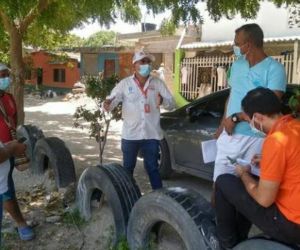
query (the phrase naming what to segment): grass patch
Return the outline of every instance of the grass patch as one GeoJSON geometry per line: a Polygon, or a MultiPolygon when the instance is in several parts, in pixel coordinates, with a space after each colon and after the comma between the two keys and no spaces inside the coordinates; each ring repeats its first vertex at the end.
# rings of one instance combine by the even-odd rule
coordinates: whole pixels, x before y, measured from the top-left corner
{"type": "Polygon", "coordinates": [[[12,231],[14,232],[2,232],[2,239],[7,240],[15,240],[19,238],[18,232],[16,231],[12,231]]]}
{"type": "MultiPolygon", "coordinates": [[[[107,248],[109,250],[130,250],[130,249],[129,245],[125,236],[122,236],[116,244],[113,243],[113,240],[115,232],[113,227],[112,226],[108,228],[107,248]]],[[[157,250],[158,248],[157,242],[155,234],[150,234],[149,241],[145,249],[138,249],[141,250],[157,250]]]]}
{"type": "Polygon", "coordinates": [[[13,249],[8,246],[0,246],[0,250],[11,250],[13,249]]]}
{"type": "Polygon", "coordinates": [[[125,236],[121,238],[115,246],[110,247],[110,250],[130,250],[126,237],[125,236]]]}
{"type": "Polygon", "coordinates": [[[107,242],[107,249],[110,250],[130,250],[126,237],[124,236],[121,237],[115,245],[113,241],[115,235],[115,231],[113,226],[111,226],[106,230],[108,231],[107,242]]]}
{"type": "Polygon", "coordinates": [[[75,210],[65,212],[63,216],[63,222],[70,225],[74,225],[78,227],[82,227],[86,222],[81,216],[79,210],[77,209],[73,209],[75,210]]]}
{"type": "Polygon", "coordinates": [[[4,245],[1,245],[0,246],[0,250],[11,250],[15,248],[8,242],[14,242],[18,240],[19,236],[17,232],[15,231],[13,232],[2,232],[1,235],[2,242],[1,243],[3,244],[4,241],[4,245]]]}

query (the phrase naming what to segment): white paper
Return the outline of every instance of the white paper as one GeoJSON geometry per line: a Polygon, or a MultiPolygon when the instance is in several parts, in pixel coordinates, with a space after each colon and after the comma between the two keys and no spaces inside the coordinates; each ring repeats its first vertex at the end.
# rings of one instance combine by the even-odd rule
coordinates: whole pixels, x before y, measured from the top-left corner
{"type": "Polygon", "coordinates": [[[249,166],[251,167],[251,170],[250,170],[252,174],[258,176],[260,175],[260,171],[259,167],[258,167],[255,165],[251,164],[251,162],[240,158],[237,158],[236,161],[238,165],[239,163],[239,165],[244,167],[249,166]]]}
{"type": "Polygon", "coordinates": [[[215,161],[217,152],[216,139],[212,139],[214,140],[203,141],[201,144],[203,159],[204,163],[208,163],[213,162],[215,161]]]}
{"type": "Polygon", "coordinates": [[[255,166],[251,165],[251,172],[253,175],[260,176],[260,168],[255,166]]]}

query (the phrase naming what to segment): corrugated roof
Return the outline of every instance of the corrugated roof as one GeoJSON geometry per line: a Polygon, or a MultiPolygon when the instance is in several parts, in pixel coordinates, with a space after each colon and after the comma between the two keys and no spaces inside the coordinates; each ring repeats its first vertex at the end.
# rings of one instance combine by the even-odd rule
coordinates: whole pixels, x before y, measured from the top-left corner
{"type": "MultiPolygon", "coordinates": [[[[227,46],[231,46],[233,45],[233,41],[216,41],[214,42],[196,42],[188,44],[185,44],[180,47],[183,49],[188,49],[203,48],[220,47],[227,46]]],[[[269,42],[292,42],[298,40],[300,40],[300,36],[290,36],[288,37],[276,37],[266,38],[265,37],[264,42],[268,43],[269,42]]]]}

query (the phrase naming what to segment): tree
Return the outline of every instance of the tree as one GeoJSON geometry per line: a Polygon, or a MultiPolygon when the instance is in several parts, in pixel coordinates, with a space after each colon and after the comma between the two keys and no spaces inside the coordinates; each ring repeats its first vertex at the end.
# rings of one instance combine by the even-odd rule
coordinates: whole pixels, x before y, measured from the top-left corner
{"type": "Polygon", "coordinates": [[[87,38],[83,45],[87,47],[100,47],[104,45],[114,45],[116,34],[115,32],[111,31],[100,31],[93,34],[87,38]]]}
{"type": "Polygon", "coordinates": [[[82,80],[86,87],[86,91],[87,95],[95,101],[95,109],[88,108],[84,105],[77,108],[74,115],[75,121],[74,123],[75,127],[79,127],[83,128],[85,121],[89,123],[90,138],[91,137],[95,138],[99,146],[99,161],[102,165],[103,158],[103,154],[106,143],[109,128],[111,120],[115,120],[117,121],[121,119],[121,105],[119,105],[110,113],[106,112],[101,108],[101,104],[111,92],[114,87],[119,80],[117,76],[113,75],[108,78],[104,78],[102,73],[102,76],[85,76],[82,80]]]}
{"type": "Polygon", "coordinates": [[[43,49],[48,50],[71,49],[69,48],[80,47],[84,45],[85,39],[75,35],[67,33],[63,33],[52,29],[48,29],[44,26],[40,27],[33,26],[25,36],[24,39],[24,45],[36,48],[42,47],[43,49]]]}
{"type": "MultiPolygon", "coordinates": [[[[217,21],[223,16],[227,17],[228,18],[233,18],[236,14],[240,14],[241,16],[242,17],[246,19],[255,18],[260,8],[260,3],[264,1],[261,0],[207,0],[207,9],[211,17],[216,21],[217,21]]],[[[285,4],[288,5],[292,5],[300,2],[298,1],[300,0],[269,0],[269,1],[274,3],[277,7],[280,7],[285,4]]]]}
{"type": "Polygon", "coordinates": [[[0,0],[0,33],[6,33],[9,38],[9,58],[11,69],[11,74],[13,83],[12,90],[17,102],[19,119],[22,124],[24,119],[23,102],[25,65],[23,61],[22,48],[23,43],[26,39],[31,39],[35,38],[36,43],[45,41],[42,30],[49,35],[49,31],[58,32],[62,35],[74,28],[89,20],[96,20],[102,25],[109,25],[119,14],[126,22],[132,22],[137,21],[140,17],[140,13],[137,1],[112,1],[76,0],[0,0]]]}
{"type": "Polygon", "coordinates": [[[0,62],[8,63],[9,61],[8,55],[9,47],[9,42],[7,34],[5,33],[3,29],[0,28],[0,62]]]}
{"type": "MultiPolygon", "coordinates": [[[[202,19],[196,5],[201,0],[112,0],[108,1],[102,0],[94,1],[96,0],[0,0],[0,35],[6,33],[9,37],[9,59],[11,67],[13,84],[12,91],[16,99],[21,124],[24,118],[23,105],[24,79],[25,67],[22,55],[22,45],[26,38],[31,39],[35,38],[38,43],[42,38],[42,33],[36,33],[39,31],[52,31],[64,34],[68,31],[89,21],[98,21],[100,25],[104,25],[108,26],[118,17],[127,22],[134,23],[141,19],[141,13],[140,8],[141,4],[145,5],[147,9],[155,14],[163,12],[167,9],[172,10],[172,19],[176,25],[182,20],[186,22],[190,21],[197,22],[202,19]]],[[[241,13],[242,17],[250,18],[256,15],[260,5],[260,0],[207,0],[207,7],[212,17],[217,20],[223,15],[231,17],[237,13],[241,13]]],[[[300,0],[271,0],[277,5],[297,3],[300,0]]]]}
{"type": "Polygon", "coordinates": [[[161,23],[160,28],[160,32],[163,36],[167,36],[174,35],[176,30],[176,25],[175,25],[173,20],[169,20],[165,18],[164,18],[161,23]]]}

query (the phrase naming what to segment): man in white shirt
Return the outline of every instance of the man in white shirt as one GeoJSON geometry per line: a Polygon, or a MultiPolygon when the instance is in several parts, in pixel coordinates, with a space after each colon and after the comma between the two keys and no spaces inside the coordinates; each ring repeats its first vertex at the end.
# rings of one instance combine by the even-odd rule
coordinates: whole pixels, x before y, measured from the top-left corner
{"type": "Polygon", "coordinates": [[[164,63],[161,63],[159,69],[158,67],[157,73],[158,73],[161,80],[165,81],[164,71],[165,73],[164,63]]]}
{"type": "Polygon", "coordinates": [[[25,153],[26,145],[21,143],[18,143],[17,141],[13,141],[5,145],[0,142],[0,249],[1,247],[1,236],[2,216],[3,205],[2,202],[2,194],[6,192],[8,189],[8,176],[10,169],[10,159],[11,157],[23,155],[25,153]]]}
{"type": "Polygon", "coordinates": [[[138,153],[141,149],[144,159],[144,165],[149,177],[152,189],[157,189],[162,187],[162,182],[160,177],[158,168],[159,148],[159,141],[164,137],[160,125],[160,104],[166,109],[170,110],[176,107],[172,96],[162,80],[156,77],[150,76],[151,68],[151,64],[155,59],[153,55],[147,54],[143,51],[139,51],[134,54],[132,62],[134,69],[134,74],[120,81],[112,91],[110,96],[104,101],[103,106],[106,111],[110,111],[117,106],[118,103],[122,102],[122,115],[123,121],[122,138],[123,166],[133,174],[136,163],[138,153]]]}

